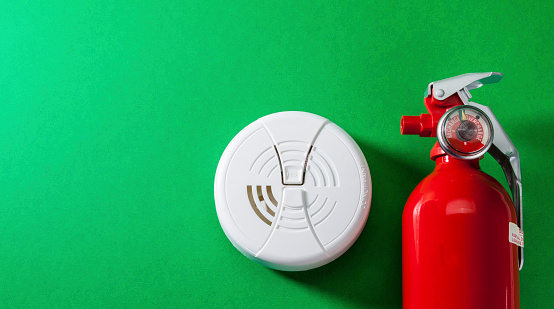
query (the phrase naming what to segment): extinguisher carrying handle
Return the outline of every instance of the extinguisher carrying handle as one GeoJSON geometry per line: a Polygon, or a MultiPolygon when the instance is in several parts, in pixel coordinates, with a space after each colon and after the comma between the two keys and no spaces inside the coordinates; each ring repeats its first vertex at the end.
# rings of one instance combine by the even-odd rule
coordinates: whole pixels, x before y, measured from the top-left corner
{"type": "MultiPolygon", "coordinates": [[[[467,105],[476,107],[483,111],[489,118],[493,126],[494,136],[492,144],[488,152],[492,155],[501,166],[505,174],[512,193],[512,197],[516,212],[517,222],[521,230],[523,230],[522,217],[522,192],[521,175],[519,154],[514,145],[489,107],[473,102],[468,102],[467,105]]],[[[518,247],[519,270],[522,270],[524,259],[523,247],[518,247]]]]}
{"type": "Polygon", "coordinates": [[[431,92],[436,100],[444,100],[456,93],[460,94],[461,99],[462,99],[466,105],[471,97],[469,91],[480,87],[486,84],[491,84],[499,82],[503,78],[503,73],[493,72],[487,72],[483,73],[468,73],[433,82],[429,84],[423,96],[427,97],[431,92]],[[430,91],[433,87],[434,91],[430,91]]]}

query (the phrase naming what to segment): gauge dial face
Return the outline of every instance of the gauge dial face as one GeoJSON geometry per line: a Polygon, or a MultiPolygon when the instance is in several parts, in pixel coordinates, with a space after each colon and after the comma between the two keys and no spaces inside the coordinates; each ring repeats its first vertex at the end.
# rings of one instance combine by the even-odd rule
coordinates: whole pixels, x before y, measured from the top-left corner
{"type": "Polygon", "coordinates": [[[480,156],[488,150],[492,141],[493,133],[491,122],[487,116],[480,109],[467,105],[452,108],[444,114],[438,126],[439,131],[437,135],[441,146],[445,152],[455,156],[470,159],[480,156]]]}

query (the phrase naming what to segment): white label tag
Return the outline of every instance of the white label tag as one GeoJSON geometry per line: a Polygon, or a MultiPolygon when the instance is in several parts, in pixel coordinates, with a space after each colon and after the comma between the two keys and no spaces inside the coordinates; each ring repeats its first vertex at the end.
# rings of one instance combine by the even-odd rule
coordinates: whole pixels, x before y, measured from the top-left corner
{"type": "Polygon", "coordinates": [[[510,222],[509,225],[509,241],[514,244],[521,247],[524,247],[524,240],[523,231],[519,229],[519,228],[516,223],[510,222]]]}

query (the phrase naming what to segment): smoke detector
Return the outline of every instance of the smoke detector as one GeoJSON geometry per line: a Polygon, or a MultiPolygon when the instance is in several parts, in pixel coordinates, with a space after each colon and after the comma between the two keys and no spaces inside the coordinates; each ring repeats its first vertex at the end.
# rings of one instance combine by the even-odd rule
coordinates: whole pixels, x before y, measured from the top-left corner
{"type": "Polygon", "coordinates": [[[217,214],[225,234],[237,249],[250,259],[270,268],[288,271],[308,270],[326,264],[342,255],[356,240],[364,227],[370,208],[371,192],[371,181],[369,168],[361,150],[352,138],[337,125],[318,115],[302,112],[280,112],[263,117],[250,124],[236,135],[224,151],[216,171],[214,191],[217,214]]]}

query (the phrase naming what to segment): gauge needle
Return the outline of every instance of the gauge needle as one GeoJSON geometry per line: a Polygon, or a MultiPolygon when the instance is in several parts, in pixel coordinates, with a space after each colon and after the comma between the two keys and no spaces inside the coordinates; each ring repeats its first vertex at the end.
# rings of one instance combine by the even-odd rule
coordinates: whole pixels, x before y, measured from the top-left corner
{"type": "Polygon", "coordinates": [[[466,116],[464,111],[462,110],[464,109],[460,109],[459,111],[459,115],[462,123],[463,122],[466,120],[466,116]]]}

